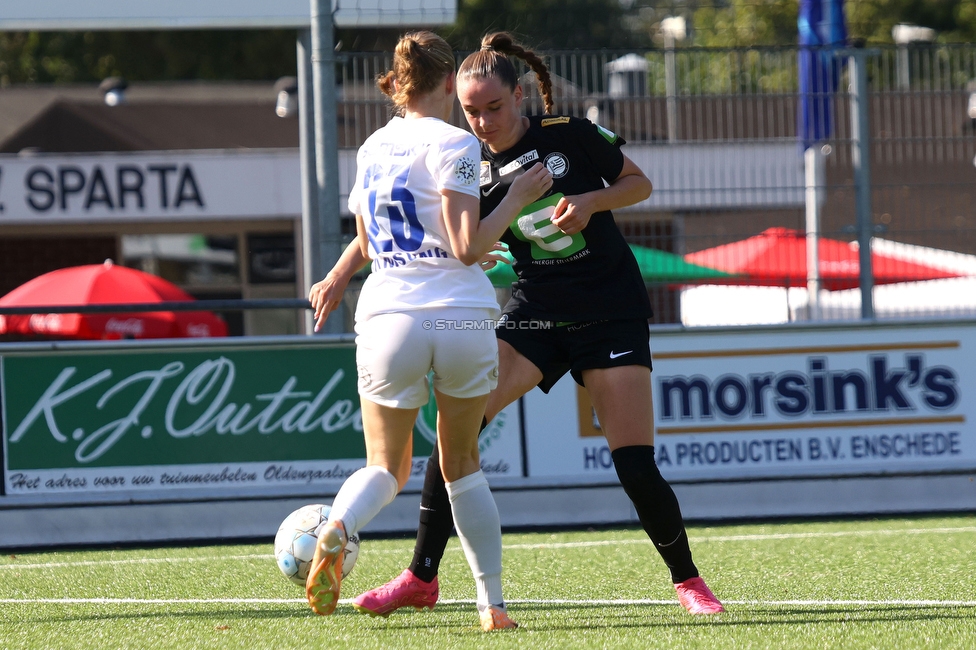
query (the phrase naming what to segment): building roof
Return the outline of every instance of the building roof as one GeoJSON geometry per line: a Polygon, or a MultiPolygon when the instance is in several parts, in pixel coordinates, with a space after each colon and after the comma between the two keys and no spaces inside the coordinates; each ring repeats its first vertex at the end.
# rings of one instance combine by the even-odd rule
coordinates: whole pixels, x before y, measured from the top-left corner
{"type": "Polygon", "coordinates": [[[0,153],[15,153],[28,149],[49,152],[68,152],[297,147],[299,136],[297,118],[280,118],[274,113],[275,97],[272,83],[190,83],[133,84],[126,92],[127,103],[108,107],[96,86],[27,86],[7,88],[0,95],[0,153]]]}

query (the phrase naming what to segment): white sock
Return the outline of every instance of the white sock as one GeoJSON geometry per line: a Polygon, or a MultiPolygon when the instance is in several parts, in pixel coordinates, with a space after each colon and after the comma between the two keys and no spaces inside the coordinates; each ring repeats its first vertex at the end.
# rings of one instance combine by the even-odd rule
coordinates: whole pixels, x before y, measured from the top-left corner
{"type": "Polygon", "coordinates": [[[398,491],[397,479],[385,468],[375,465],[362,468],[346,479],[335,498],[331,507],[330,520],[338,519],[342,521],[349,536],[356,534],[388,504],[393,501],[398,491]]]}
{"type": "Polygon", "coordinates": [[[501,581],[501,561],[502,549],[500,523],[497,507],[492,496],[483,471],[479,471],[452,482],[447,482],[446,486],[450,500],[456,529],[468,562],[476,581],[478,608],[482,611],[488,604],[504,606],[501,581]]]}

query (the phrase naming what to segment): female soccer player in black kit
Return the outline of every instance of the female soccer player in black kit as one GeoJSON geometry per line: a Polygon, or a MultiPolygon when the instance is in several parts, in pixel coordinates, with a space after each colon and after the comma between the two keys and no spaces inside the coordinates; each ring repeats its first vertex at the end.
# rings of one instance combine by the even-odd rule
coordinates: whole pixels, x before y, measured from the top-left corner
{"type": "MultiPolygon", "coordinates": [[[[499,382],[489,399],[484,425],[508,405],[537,385],[546,393],[567,371],[587,390],[609,445],[619,481],[635,506],[640,522],[669,569],[681,604],[692,614],[712,614],[725,610],[703,581],[693,561],[677,499],[655,464],[647,318],[652,316],[647,293],[635,259],[609,212],[648,198],[652,185],[641,170],[619,150],[624,139],[586,120],[562,116],[521,116],[523,94],[510,55],[524,60],[536,74],[547,114],[552,107],[550,74],[541,59],[503,32],[484,36],[481,49],[466,58],[457,72],[458,97],[469,126],[482,143],[480,176],[481,214],[489,214],[504,196],[513,179],[540,162],[553,176],[552,191],[522,211],[501,239],[511,250],[518,279],[496,332],[499,346],[499,382]],[[522,325],[532,320],[551,323],[550,329],[522,325]]],[[[427,465],[414,561],[399,577],[353,600],[356,610],[383,617],[401,607],[432,608],[438,598],[437,570],[452,529],[451,509],[435,449],[427,465]]],[[[320,324],[361,262],[348,254],[310,296],[320,324]]]]}

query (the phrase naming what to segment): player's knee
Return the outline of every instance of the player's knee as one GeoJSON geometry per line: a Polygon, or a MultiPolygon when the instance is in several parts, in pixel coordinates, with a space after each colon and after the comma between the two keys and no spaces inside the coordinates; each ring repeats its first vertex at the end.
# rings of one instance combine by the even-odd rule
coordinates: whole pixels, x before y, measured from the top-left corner
{"type": "Polygon", "coordinates": [[[619,479],[625,491],[640,490],[664,481],[654,459],[654,447],[650,445],[637,445],[617,448],[610,453],[619,479]]]}

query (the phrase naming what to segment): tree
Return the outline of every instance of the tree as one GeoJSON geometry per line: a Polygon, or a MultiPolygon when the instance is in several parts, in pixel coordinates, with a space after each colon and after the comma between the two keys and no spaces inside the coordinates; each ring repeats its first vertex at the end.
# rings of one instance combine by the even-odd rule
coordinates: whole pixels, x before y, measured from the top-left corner
{"type": "Polygon", "coordinates": [[[257,30],[243,31],[221,30],[189,31],[105,32],[0,32],[0,84],[39,82],[96,82],[110,76],[122,76],[130,80],[184,80],[273,79],[294,73],[296,66],[295,33],[291,30],[257,30]]]}
{"type": "Polygon", "coordinates": [[[732,0],[725,6],[714,5],[702,7],[695,11],[691,20],[693,45],[704,47],[742,47],[762,45],[786,45],[795,44],[797,40],[797,23],[799,4],[797,0],[732,0]]]}
{"type": "Polygon", "coordinates": [[[495,31],[509,31],[533,49],[548,50],[568,49],[617,48],[632,47],[632,39],[629,32],[623,29],[624,10],[618,0],[534,0],[530,3],[523,0],[460,0],[457,24],[437,29],[457,49],[468,50],[477,48],[483,35],[495,31]]]}
{"type": "MultiPolygon", "coordinates": [[[[849,37],[862,40],[869,44],[889,44],[893,42],[892,29],[896,24],[905,23],[934,28],[939,42],[972,42],[976,37],[976,0],[849,0],[844,4],[849,37]]],[[[727,3],[701,7],[693,12],[693,44],[706,47],[738,47],[762,45],[795,45],[797,40],[797,18],[799,10],[799,0],[731,0],[727,3]]]]}
{"type": "Polygon", "coordinates": [[[972,0],[859,0],[847,3],[847,16],[849,32],[852,37],[864,39],[869,44],[893,44],[892,29],[896,24],[903,23],[929,27],[935,30],[939,41],[949,41],[962,40],[957,35],[973,33],[974,23],[971,16],[967,24],[959,22],[959,9],[964,5],[973,5],[972,0]]]}
{"type": "MultiPolygon", "coordinates": [[[[793,46],[797,40],[798,0],[526,0],[459,0],[457,24],[436,30],[462,51],[476,48],[484,32],[509,30],[531,47],[541,50],[650,47],[662,17],[682,14],[689,22],[690,34],[684,45],[707,47],[793,46]]],[[[96,82],[108,76],[122,76],[131,80],[244,79],[269,80],[294,73],[296,65],[294,30],[202,30],[198,31],[28,33],[0,32],[0,84],[43,82],[96,82]]],[[[891,30],[896,23],[909,23],[934,28],[939,42],[976,42],[976,0],[847,0],[846,13],[849,36],[880,44],[892,43],[891,30]]],[[[343,29],[337,31],[336,41],[344,51],[391,50],[402,29],[343,29]]]]}

